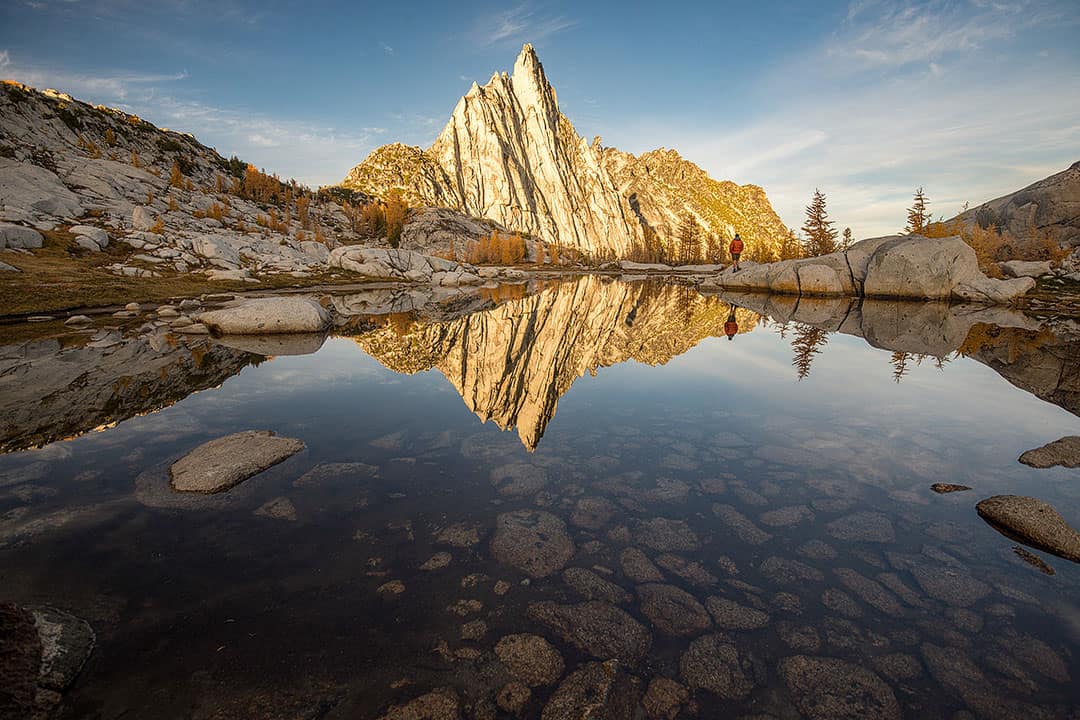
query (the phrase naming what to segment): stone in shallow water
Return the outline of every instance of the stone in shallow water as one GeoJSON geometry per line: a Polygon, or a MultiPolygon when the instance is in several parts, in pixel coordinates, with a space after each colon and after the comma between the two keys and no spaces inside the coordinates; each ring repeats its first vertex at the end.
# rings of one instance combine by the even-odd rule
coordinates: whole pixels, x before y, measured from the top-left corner
{"type": "Polygon", "coordinates": [[[729,637],[718,634],[712,634],[695,639],[680,659],[680,672],[685,682],[690,688],[708,690],[724,699],[739,700],[746,698],[753,688],[753,684],[745,672],[736,647],[729,637]]]}
{"type": "Polygon", "coordinates": [[[438,552],[433,555],[425,562],[420,566],[420,570],[425,571],[431,571],[441,569],[447,567],[452,560],[452,555],[448,552],[438,552]]]}
{"type": "Polygon", "coordinates": [[[785,527],[795,525],[805,520],[812,522],[815,517],[814,513],[805,505],[798,505],[781,508],[763,513],[760,517],[762,524],[772,527],[785,527]]]}
{"type": "Polygon", "coordinates": [[[943,483],[935,483],[931,485],[931,490],[939,494],[945,494],[970,490],[972,488],[966,485],[943,483]]]}
{"type": "Polygon", "coordinates": [[[735,630],[748,630],[762,628],[769,624],[769,615],[763,611],[742,605],[732,600],[717,596],[712,596],[706,599],[706,606],[716,625],[720,628],[735,630]]]}
{"type": "Polygon", "coordinates": [[[519,714],[531,697],[531,691],[527,686],[520,682],[512,681],[502,687],[496,696],[496,703],[501,710],[515,715],[519,714]]]}
{"type": "Polygon", "coordinates": [[[296,487],[313,487],[342,485],[349,482],[376,477],[378,473],[378,466],[355,462],[347,463],[321,463],[310,469],[292,483],[296,487]]]}
{"type": "Polygon", "coordinates": [[[543,637],[529,634],[516,634],[505,636],[499,640],[495,647],[495,654],[507,668],[513,677],[530,687],[555,684],[564,672],[564,661],[557,649],[543,637]]]}
{"type": "Polygon", "coordinates": [[[1060,465],[1069,468],[1075,468],[1080,467],[1080,436],[1067,436],[1038,448],[1027,451],[1019,457],[1019,462],[1037,468],[1047,468],[1060,465]]]}
{"type": "Polygon", "coordinates": [[[646,693],[642,700],[642,704],[650,718],[673,720],[678,716],[681,706],[687,703],[690,698],[688,690],[681,684],[668,678],[660,677],[654,677],[650,682],[646,693]]]}
{"type": "Polygon", "coordinates": [[[760,545],[770,540],[773,536],[759,528],[753,522],[730,505],[716,504],[712,508],[714,513],[735,535],[740,541],[753,545],[760,545]]]}
{"type": "Polygon", "coordinates": [[[716,584],[719,580],[696,561],[689,561],[677,555],[671,554],[664,554],[657,557],[656,563],[664,569],[694,585],[705,586],[716,584]]]}
{"type": "Polygon", "coordinates": [[[41,639],[36,627],[33,614],[23,608],[9,604],[2,604],[0,608],[0,718],[30,718],[33,713],[42,657],[41,639]]]}
{"type": "Polygon", "coordinates": [[[918,564],[913,568],[912,572],[921,589],[931,597],[958,607],[967,607],[990,595],[991,587],[962,570],[925,564],[918,564]]]}
{"type": "Polygon", "coordinates": [[[795,560],[776,556],[771,556],[761,563],[759,570],[765,577],[779,584],[788,584],[806,582],[821,582],[825,576],[817,569],[795,560]]]}
{"type": "Polygon", "coordinates": [[[594,662],[588,663],[572,673],[559,685],[542,711],[541,720],[619,720],[635,717],[640,693],[640,681],[624,672],[619,662],[609,661],[602,663],[594,662]]]}
{"type": "Polygon", "coordinates": [[[546,474],[544,470],[535,466],[521,463],[504,465],[492,470],[490,474],[490,482],[502,496],[515,497],[535,494],[546,485],[546,474]]]}
{"type": "Polygon", "coordinates": [[[792,695],[799,710],[810,720],[863,720],[868,717],[883,720],[899,720],[901,714],[899,705],[891,688],[878,676],[870,670],[837,658],[794,656],[779,661],[779,672],[792,695]]]}
{"type": "Polygon", "coordinates": [[[561,519],[545,511],[520,510],[501,514],[496,518],[496,531],[491,543],[492,554],[498,561],[518,569],[534,578],[545,577],[562,568],[574,553],[574,546],[561,519]]]}
{"type": "Polygon", "coordinates": [[[1036,548],[1075,562],[1080,562],[1080,533],[1073,529],[1055,509],[1045,502],[1032,497],[1008,495],[1000,495],[985,499],[975,506],[981,517],[1005,535],[1036,548]]]}
{"type": "Polygon", "coordinates": [[[864,602],[882,612],[893,617],[901,616],[904,612],[898,600],[887,590],[878,583],[849,568],[838,568],[833,571],[847,589],[855,594],[864,602]]]}
{"type": "Polygon", "coordinates": [[[609,521],[616,511],[614,504],[606,498],[600,497],[585,497],[578,499],[570,520],[573,525],[591,530],[599,530],[609,521]]]}
{"type": "Polygon", "coordinates": [[[255,511],[255,515],[266,517],[273,519],[289,521],[297,521],[297,515],[296,509],[292,502],[284,497],[277,497],[266,502],[255,511]]]}
{"type": "Polygon", "coordinates": [[[593,571],[578,567],[572,567],[563,571],[563,579],[566,584],[587,600],[600,600],[615,605],[623,605],[629,603],[632,599],[632,594],[615,584],[602,578],[593,571]]]}
{"type": "Polygon", "coordinates": [[[796,553],[805,558],[816,561],[826,561],[835,559],[837,556],[837,551],[830,545],[819,540],[811,540],[802,544],[796,548],[796,553]]]}
{"type": "Polygon", "coordinates": [[[827,608],[848,618],[857,618],[861,616],[862,612],[855,601],[848,594],[834,588],[828,588],[821,594],[821,602],[827,608]]]}
{"type": "Polygon", "coordinates": [[[463,523],[456,523],[436,531],[435,536],[435,541],[440,544],[463,548],[468,548],[480,543],[482,532],[479,525],[461,522],[463,523]]]}
{"type": "Polygon", "coordinates": [[[888,517],[881,513],[873,512],[857,512],[831,521],[826,527],[830,535],[840,540],[851,542],[856,541],[882,543],[891,543],[895,541],[895,534],[893,526],[888,517]]]}
{"type": "Polygon", "coordinates": [[[705,609],[692,595],[677,587],[665,584],[646,584],[638,587],[637,591],[641,602],[641,611],[652,623],[657,628],[666,634],[678,636],[695,635],[711,627],[711,620],[705,609]]]}
{"type": "Polygon", "coordinates": [[[449,688],[442,688],[423,695],[403,704],[393,706],[378,720],[460,720],[460,705],[458,697],[455,691],[449,688]]]}
{"type": "Polygon", "coordinates": [[[665,579],[662,573],[642,551],[636,548],[631,547],[625,549],[620,556],[620,564],[625,575],[630,579],[637,583],[661,582],[665,579]]]}
{"type": "Polygon", "coordinates": [[[295,297],[277,297],[246,300],[237,305],[199,314],[196,319],[216,334],[272,334],[321,332],[330,325],[330,316],[318,303],[310,299],[295,297]]]}
{"type": "Polygon", "coordinates": [[[1012,548],[1015,555],[1044,574],[1053,576],[1057,573],[1052,567],[1035,554],[1017,545],[1012,548]]]}
{"type": "Polygon", "coordinates": [[[655,550],[663,552],[682,551],[692,551],[700,548],[700,543],[696,535],[684,521],[658,517],[638,524],[635,533],[635,539],[638,543],[655,550]]]}
{"type": "Polygon", "coordinates": [[[598,601],[591,601],[574,605],[561,605],[553,602],[545,601],[530,604],[527,609],[528,617],[547,626],[573,645],[599,659],[618,659],[632,664],[643,658],[651,643],[651,636],[644,626],[627,613],[614,606],[598,601]]]}
{"type": "Polygon", "coordinates": [[[191,451],[170,466],[171,484],[175,490],[183,492],[214,493],[226,490],[286,459],[304,448],[304,443],[297,439],[276,436],[272,431],[245,431],[209,441],[191,451]]]}
{"type": "Polygon", "coordinates": [[[784,643],[795,652],[810,653],[815,653],[819,651],[821,646],[821,640],[815,628],[809,625],[799,625],[788,622],[782,622],[777,625],[777,634],[784,643]]]}

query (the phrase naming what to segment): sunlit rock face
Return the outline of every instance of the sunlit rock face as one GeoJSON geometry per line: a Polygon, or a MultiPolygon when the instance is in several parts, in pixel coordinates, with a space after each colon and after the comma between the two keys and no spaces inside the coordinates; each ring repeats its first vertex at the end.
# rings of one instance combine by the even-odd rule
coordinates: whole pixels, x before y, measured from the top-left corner
{"type": "Polygon", "coordinates": [[[189,339],[163,333],[121,338],[118,332],[94,343],[67,347],[57,338],[0,346],[0,452],[10,452],[69,438],[98,427],[164,408],[197,391],[216,386],[263,356],[211,343],[207,338],[189,339]]]}
{"type": "Polygon", "coordinates": [[[511,74],[495,73],[485,86],[474,84],[459,101],[445,127],[428,150],[396,144],[380,147],[345,177],[344,186],[381,196],[398,187],[413,204],[445,206],[496,222],[510,230],[531,234],[545,241],[591,253],[625,256],[632,246],[641,243],[645,226],[672,239],[683,215],[690,213],[710,233],[731,236],[736,229],[754,244],[774,248],[787,232],[760,187],[716,181],[673,151],[660,150],[637,157],[581,138],[559,108],[557,97],[531,45],[524,46],[511,74]]]}
{"type": "MultiPolygon", "coordinates": [[[[562,396],[579,376],[631,359],[651,365],[663,364],[693,347],[705,337],[721,335],[731,307],[717,298],[706,298],[690,288],[667,285],[615,283],[591,276],[572,283],[563,283],[532,296],[505,302],[494,308],[452,320],[437,322],[418,322],[407,329],[390,326],[357,338],[363,349],[393,370],[410,373],[437,367],[460,393],[467,406],[483,420],[492,420],[503,429],[515,428],[526,448],[535,449],[562,396]]],[[[738,309],[736,316],[740,332],[751,331],[758,319],[755,313],[738,309]]]]}

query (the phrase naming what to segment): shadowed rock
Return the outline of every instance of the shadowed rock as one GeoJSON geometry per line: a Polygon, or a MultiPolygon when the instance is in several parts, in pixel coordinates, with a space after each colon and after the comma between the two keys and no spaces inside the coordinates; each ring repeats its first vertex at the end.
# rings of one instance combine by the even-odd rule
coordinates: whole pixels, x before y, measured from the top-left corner
{"type": "Polygon", "coordinates": [[[747,675],[735,644],[727,636],[716,634],[696,638],[680,659],[680,672],[687,685],[692,688],[707,690],[726,700],[740,700],[746,698],[754,686],[747,675]]]}
{"type": "Polygon", "coordinates": [[[495,646],[495,654],[508,669],[513,677],[530,687],[555,684],[562,675],[564,670],[564,661],[559,651],[541,636],[527,634],[504,635],[495,646]]]}
{"type": "Polygon", "coordinates": [[[675,586],[663,584],[646,584],[638,587],[637,591],[641,602],[641,611],[652,623],[657,628],[668,635],[683,636],[698,634],[711,626],[711,619],[705,609],[692,595],[675,586]]]}
{"type": "Polygon", "coordinates": [[[979,502],[976,507],[978,514],[998,531],[1010,538],[1074,562],[1080,562],[1080,536],[1051,505],[1035,498],[1023,496],[1003,495],[992,497],[979,502]]]}
{"type": "Polygon", "coordinates": [[[304,443],[298,439],[278,437],[271,431],[245,431],[209,441],[191,451],[170,467],[171,484],[174,489],[182,492],[215,493],[227,490],[304,449],[304,443]]]}

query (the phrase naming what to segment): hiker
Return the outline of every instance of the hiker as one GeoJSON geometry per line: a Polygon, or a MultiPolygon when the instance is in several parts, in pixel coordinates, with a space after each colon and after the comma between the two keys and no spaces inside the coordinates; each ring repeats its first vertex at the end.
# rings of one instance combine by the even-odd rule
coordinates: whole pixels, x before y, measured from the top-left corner
{"type": "Polygon", "coordinates": [[[744,248],[744,243],[737,232],[730,244],[729,251],[733,260],[734,272],[736,272],[740,269],[739,262],[740,256],[744,248]]]}
{"type": "Polygon", "coordinates": [[[724,332],[729,340],[731,342],[738,331],[738,325],[735,314],[736,306],[732,305],[730,311],[724,326],[724,332]]]}

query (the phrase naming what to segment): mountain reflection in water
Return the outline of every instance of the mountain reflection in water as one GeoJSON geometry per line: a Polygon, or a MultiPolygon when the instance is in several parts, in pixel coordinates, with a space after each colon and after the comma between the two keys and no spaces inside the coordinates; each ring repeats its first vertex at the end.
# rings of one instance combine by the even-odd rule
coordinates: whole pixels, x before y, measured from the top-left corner
{"type": "Polygon", "coordinates": [[[700,293],[691,286],[590,278],[478,289],[386,287],[320,297],[336,317],[330,336],[186,337],[146,319],[101,318],[86,332],[49,324],[6,328],[0,356],[0,602],[54,605],[89,622],[98,646],[60,707],[59,718],[298,718],[497,717],[513,700],[521,718],[578,717],[593,700],[606,704],[607,717],[632,717],[640,703],[667,717],[1073,718],[1080,709],[1080,565],[1000,534],[974,511],[977,501],[998,494],[1035,495],[1078,525],[1080,494],[1073,469],[1020,464],[1020,453],[1080,431],[1079,334],[1069,320],[1033,317],[1001,308],[700,293]],[[177,492],[169,485],[169,465],[209,439],[260,428],[304,441],[307,449],[214,496],[177,492]],[[529,672],[547,679],[527,687],[512,673],[514,648],[531,651],[529,672]]]}
{"type": "MultiPolygon", "coordinates": [[[[630,360],[650,366],[663,365],[708,338],[752,332],[763,320],[779,327],[780,336],[792,344],[794,379],[805,379],[833,333],[858,336],[874,347],[892,351],[893,378],[899,383],[912,365],[930,361],[941,370],[957,354],[985,363],[1015,386],[1080,415],[1080,334],[1071,323],[1052,325],[1011,309],[862,299],[791,297],[741,293],[701,294],[691,287],[652,281],[622,282],[596,276],[571,281],[510,285],[440,298],[409,291],[381,289],[328,298],[337,313],[336,333],[351,337],[364,351],[395,372],[409,375],[435,368],[447,378],[473,413],[503,429],[515,429],[526,449],[536,449],[563,396],[580,376],[630,360]]],[[[90,345],[68,336],[0,345],[0,451],[8,452],[43,445],[165,407],[196,391],[215,387],[247,366],[275,356],[314,353],[323,345],[324,336],[236,336],[219,339],[173,334],[160,327],[150,332],[114,330],[90,345]]]]}

